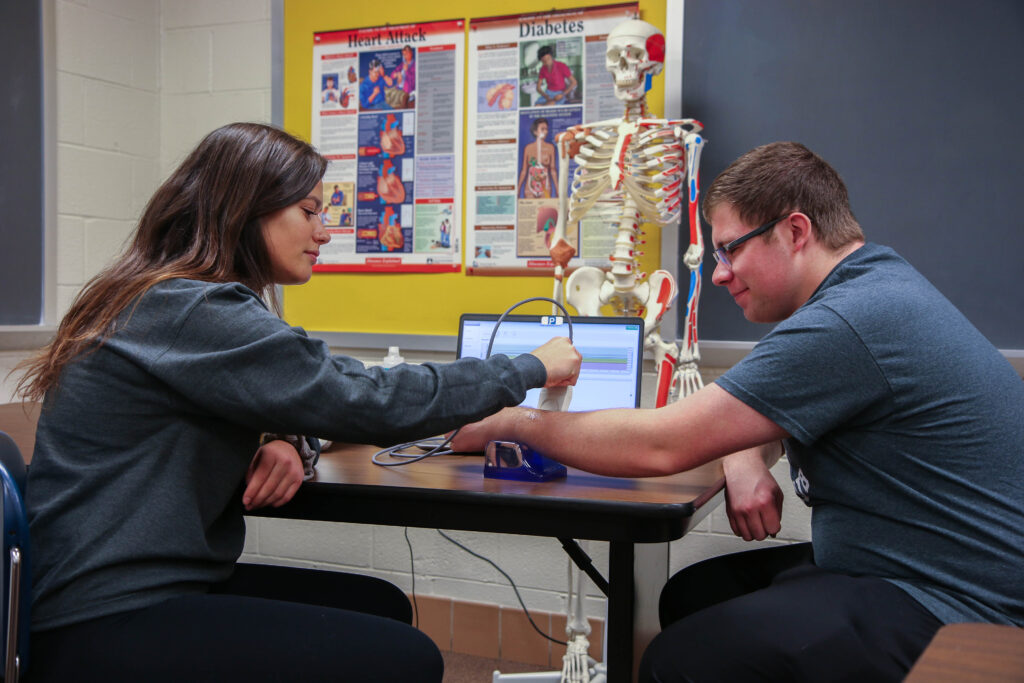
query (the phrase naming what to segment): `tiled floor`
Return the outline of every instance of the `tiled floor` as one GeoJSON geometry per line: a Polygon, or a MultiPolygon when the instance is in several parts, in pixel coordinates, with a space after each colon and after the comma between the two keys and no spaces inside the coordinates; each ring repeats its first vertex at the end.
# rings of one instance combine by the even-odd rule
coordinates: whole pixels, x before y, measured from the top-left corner
{"type": "Polygon", "coordinates": [[[495,670],[505,673],[517,673],[547,671],[551,669],[539,665],[501,660],[452,652],[442,652],[445,662],[445,668],[444,683],[491,683],[493,679],[493,674],[495,670]]]}
{"type": "MultiPolygon", "coordinates": [[[[434,640],[442,652],[471,656],[482,660],[533,665],[538,672],[561,668],[565,646],[554,643],[537,633],[521,609],[488,604],[467,602],[429,596],[419,596],[417,600],[418,616],[417,626],[434,640]]],[[[532,616],[540,630],[557,638],[564,638],[566,619],[564,615],[533,611],[532,616]]],[[[591,620],[590,655],[597,659],[602,658],[603,621],[591,620]]]]}
{"type": "MultiPolygon", "coordinates": [[[[560,671],[566,647],[552,642],[538,633],[521,609],[482,603],[467,602],[432,596],[416,596],[417,627],[433,639],[440,649],[445,660],[444,683],[492,683],[495,670],[504,674],[560,671]]],[[[530,614],[540,630],[557,638],[564,638],[566,619],[564,615],[536,611],[530,614]]],[[[602,657],[603,621],[592,619],[589,654],[597,659],[602,657]]]]}

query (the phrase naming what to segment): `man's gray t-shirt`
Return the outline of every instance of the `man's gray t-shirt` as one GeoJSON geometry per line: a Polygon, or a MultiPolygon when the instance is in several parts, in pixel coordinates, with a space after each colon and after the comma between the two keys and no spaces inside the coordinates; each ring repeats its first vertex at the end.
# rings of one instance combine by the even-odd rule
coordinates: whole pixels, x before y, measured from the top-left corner
{"type": "Polygon", "coordinates": [[[910,594],[944,622],[981,621],[1024,626],[1024,384],[1010,365],[970,322],[916,270],[889,248],[868,243],[843,260],[802,307],[768,334],[741,363],[716,380],[721,387],[789,432],[786,448],[797,492],[811,507],[815,563],[827,570],[886,578],[910,594]]]}

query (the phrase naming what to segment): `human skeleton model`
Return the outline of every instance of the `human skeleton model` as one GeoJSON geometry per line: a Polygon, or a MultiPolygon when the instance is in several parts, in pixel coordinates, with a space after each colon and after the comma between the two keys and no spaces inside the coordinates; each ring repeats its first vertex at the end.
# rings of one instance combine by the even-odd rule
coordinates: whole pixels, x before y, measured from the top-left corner
{"type": "Polygon", "coordinates": [[[575,250],[565,238],[567,224],[576,224],[585,214],[595,215],[618,230],[609,272],[593,267],[580,267],[565,281],[566,299],[582,316],[598,315],[602,305],[611,303],[619,315],[642,315],[646,326],[645,349],[653,352],[658,372],[656,407],[699,390],[703,384],[696,365],[699,361],[696,328],[703,244],[698,215],[698,170],[700,153],[705,141],[699,133],[704,126],[694,119],[671,120],[650,118],[645,97],[652,77],[661,73],[664,60],[664,37],[654,26],[635,19],[618,25],[607,37],[606,67],[614,76],[615,96],[626,105],[623,118],[573,126],[556,137],[560,160],[558,177],[559,219],[552,237],[550,252],[555,265],[554,300],[563,301],[562,277],[575,250]],[[690,272],[683,348],[661,338],[660,321],[677,295],[677,284],[669,271],[657,270],[647,279],[637,271],[637,247],[641,219],[665,225],[679,219],[683,188],[688,190],[690,238],[684,260],[690,272]],[[571,155],[578,164],[569,193],[567,167],[571,155]]]}
{"type": "MultiPolygon", "coordinates": [[[[664,60],[664,37],[653,25],[635,19],[619,25],[607,37],[606,67],[614,76],[616,97],[626,105],[623,118],[573,126],[555,138],[560,160],[558,175],[558,218],[549,249],[555,265],[554,300],[571,304],[582,315],[598,315],[602,305],[611,303],[622,315],[642,315],[645,323],[645,348],[653,351],[658,369],[657,407],[667,405],[671,391],[684,396],[700,389],[696,327],[703,245],[697,210],[699,156],[705,141],[700,134],[703,125],[692,119],[672,120],[649,118],[645,95],[652,77],[661,73],[664,60]],[[683,187],[688,189],[690,240],[684,259],[691,274],[683,349],[662,339],[658,325],[678,293],[671,273],[658,269],[648,278],[637,272],[636,249],[641,218],[664,225],[676,221],[680,214],[683,187]],[[594,267],[580,267],[564,282],[567,293],[563,298],[563,274],[575,251],[565,238],[567,224],[575,224],[586,214],[596,216],[618,229],[609,273],[594,267]],[[568,169],[570,155],[578,164],[569,194],[568,169]]],[[[567,642],[562,671],[554,674],[561,683],[605,683],[605,667],[588,656],[590,627],[583,613],[583,572],[577,574],[574,596],[571,564],[567,642]]]]}

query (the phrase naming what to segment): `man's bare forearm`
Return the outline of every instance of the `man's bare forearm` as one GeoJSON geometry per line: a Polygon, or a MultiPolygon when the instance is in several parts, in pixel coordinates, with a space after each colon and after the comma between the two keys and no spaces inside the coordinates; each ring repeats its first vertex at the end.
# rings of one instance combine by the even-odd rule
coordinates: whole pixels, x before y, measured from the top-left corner
{"type": "Polygon", "coordinates": [[[624,409],[577,413],[551,412],[525,408],[509,408],[478,423],[467,425],[453,441],[454,449],[480,452],[490,440],[510,440],[523,443],[545,455],[573,467],[608,476],[660,476],[691,469],[716,458],[769,444],[768,451],[756,450],[753,455],[763,459],[760,468],[765,468],[763,457],[777,458],[780,453],[778,442],[785,434],[779,427],[715,386],[710,386],[672,405],[657,409],[624,409]]]}

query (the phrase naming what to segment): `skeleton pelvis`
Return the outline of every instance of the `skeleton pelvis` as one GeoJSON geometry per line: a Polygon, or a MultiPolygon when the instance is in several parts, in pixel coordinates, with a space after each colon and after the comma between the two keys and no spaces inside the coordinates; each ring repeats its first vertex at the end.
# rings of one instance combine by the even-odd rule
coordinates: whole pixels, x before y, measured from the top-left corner
{"type": "Polygon", "coordinates": [[[577,311],[581,316],[598,316],[603,303],[601,299],[601,289],[606,280],[606,275],[604,271],[598,268],[590,266],[584,266],[574,271],[568,278],[566,282],[566,299],[577,311]]]}

